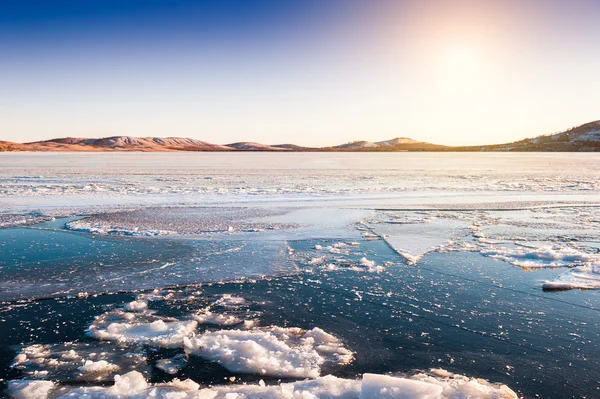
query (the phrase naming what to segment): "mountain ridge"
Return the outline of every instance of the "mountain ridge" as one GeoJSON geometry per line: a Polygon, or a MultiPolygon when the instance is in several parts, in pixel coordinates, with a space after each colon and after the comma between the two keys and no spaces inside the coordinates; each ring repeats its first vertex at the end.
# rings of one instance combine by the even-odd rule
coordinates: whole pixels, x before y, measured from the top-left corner
{"type": "Polygon", "coordinates": [[[233,143],[222,145],[184,137],[148,137],[114,136],[99,138],[86,138],[68,137],[24,143],[18,143],[0,140],[0,151],[29,151],[33,152],[44,151],[107,152],[216,152],[256,151],[271,152],[385,152],[418,151],[447,152],[457,151],[472,152],[487,152],[491,151],[504,152],[518,151],[525,152],[600,152],[600,121],[593,121],[561,132],[524,139],[508,143],[476,146],[448,146],[419,141],[404,137],[398,137],[388,140],[373,142],[361,140],[328,147],[307,147],[289,143],[272,145],[248,141],[233,143]]]}

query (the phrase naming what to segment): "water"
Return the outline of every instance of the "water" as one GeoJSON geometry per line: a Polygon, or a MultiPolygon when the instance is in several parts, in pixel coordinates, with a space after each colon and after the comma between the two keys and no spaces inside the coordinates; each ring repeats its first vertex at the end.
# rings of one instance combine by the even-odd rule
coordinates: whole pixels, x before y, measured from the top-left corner
{"type": "MultiPolygon", "coordinates": [[[[345,377],[355,377],[365,372],[386,373],[438,367],[507,384],[527,397],[562,398],[591,397],[598,388],[600,348],[598,315],[600,304],[599,292],[544,293],[538,290],[537,279],[556,272],[524,273],[514,267],[476,254],[434,253],[423,258],[418,266],[394,265],[379,273],[340,269],[331,271],[304,265],[298,274],[249,282],[201,286],[201,297],[227,293],[238,295],[257,303],[263,325],[296,326],[309,329],[318,326],[342,339],[356,354],[356,361],[348,367],[334,367],[326,371],[345,377]]],[[[7,368],[14,356],[13,348],[21,343],[95,342],[83,333],[96,316],[118,304],[135,299],[132,293],[83,298],[61,299],[5,304],[0,314],[3,332],[1,341],[3,378],[16,378],[20,373],[7,368]]],[[[177,375],[208,383],[220,383],[224,377],[236,376],[243,381],[254,382],[263,377],[232,373],[215,364],[196,358],[177,375]]],[[[360,243],[368,257],[379,262],[396,261],[398,256],[380,240],[360,243]]],[[[181,317],[199,307],[195,301],[159,302],[149,305],[167,315],[181,317]]],[[[311,249],[316,243],[327,244],[327,240],[291,242],[292,247],[299,251],[311,249]]],[[[155,352],[147,347],[148,357],[158,359],[178,352],[165,349],[155,352]]],[[[158,381],[168,376],[155,371],[153,380],[158,381]]],[[[71,235],[63,232],[66,240],[71,235]]]]}
{"type": "Polygon", "coordinates": [[[319,374],[355,379],[366,373],[419,375],[416,370],[442,369],[507,385],[526,398],[576,398],[597,396],[599,376],[600,238],[599,155],[587,154],[200,154],[12,154],[0,156],[0,221],[10,228],[0,229],[0,378],[5,381],[32,378],[74,385],[110,385],[114,375],[137,370],[153,383],[189,378],[205,385],[292,381],[298,378],[237,372],[193,353],[185,359],[182,339],[171,336],[168,346],[150,340],[167,338],[154,327],[190,325],[199,313],[213,320],[238,320],[227,325],[197,324],[195,335],[241,330],[246,336],[272,328],[323,329],[355,354],[350,365],[328,360],[319,366],[319,374]],[[87,331],[101,317],[112,317],[112,335],[134,337],[128,342],[98,341],[87,331]],[[116,370],[86,377],[80,369],[85,359],[109,361],[116,370]],[[11,367],[16,355],[32,344],[45,344],[45,355],[11,367]],[[159,361],[173,358],[180,369],[171,375],[159,367],[159,361]],[[595,288],[554,292],[541,289],[550,283],[563,288],[595,288]],[[73,362],[60,360],[71,348],[81,356],[73,362]],[[224,306],[228,294],[244,299],[242,303],[224,306]],[[122,306],[137,299],[141,310],[127,310],[122,306]],[[114,334],[115,328],[133,328],[114,334]]]}

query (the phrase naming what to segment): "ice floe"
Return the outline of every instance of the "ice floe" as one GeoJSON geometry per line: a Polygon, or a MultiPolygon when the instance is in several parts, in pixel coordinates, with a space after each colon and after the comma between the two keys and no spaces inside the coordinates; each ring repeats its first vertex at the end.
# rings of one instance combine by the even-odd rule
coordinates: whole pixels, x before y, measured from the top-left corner
{"type": "Polygon", "coordinates": [[[88,329],[89,335],[99,340],[117,341],[120,342],[144,344],[163,347],[176,347],[182,345],[184,337],[190,336],[196,329],[198,322],[193,320],[187,320],[183,321],[170,318],[156,316],[150,313],[132,313],[119,310],[114,310],[98,316],[92,323],[88,329]]]}
{"type": "Polygon", "coordinates": [[[140,347],[115,345],[108,343],[96,342],[86,343],[68,342],[59,344],[36,344],[23,347],[15,357],[11,367],[20,371],[25,378],[32,379],[48,379],[62,381],[109,381],[118,373],[123,373],[134,370],[148,373],[149,369],[146,363],[146,358],[140,347]]]}
{"type": "Polygon", "coordinates": [[[8,391],[13,399],[60,399],[75,398],[98,399],[138,399],[153,398],[176,399],[518,399],[517,394],[505,385],[490,383],[484,380],[446,373],[450,376],[436,376],[436,372],[421,373],[406,377],[401,377],[373,374],[364,374],[361,379],[347,379],[335,377],[330,375],[311,380],[266,385],[262,380],[257,384],[218,386],[205,388],[190,379],[182,381],[177,379],[167,383],[149,384],[142,374],[134,371],[123,375],[114,376],[114,385],[109,387],[86,386],[82,387],[58,385],[49,381],[10,381],[8,391]]]}
{"type": "Polygon", "coordinates": [[[184,367],[187,361],[187,358],[185,354],[179,354],[172,358],[166,359],[161,359],[156,362],[156,367],[161,370],[168,374],[177,374],[180,369],[184,367]]]}
{"type": "Polygon", "coordinates": [[[570,267],[594,263],[600,263],[600,255],[596,254],[589,254],[567,247],[558,248],[550,246],[539,248],[530,248],[514,247],[510,248],[504,247],[497,247],[490,249],[485,249],[480,252],[484,255],[497,259],[525,268],[556,267],[570,267]]]}
{"type": "Polygon", "coordinates": [[[55,389],[56,385],[53,381],[29,380],[14,380],[8,382],[8,392],[11,398],[16,399],[49,399],[51,392],[55,389]]]}
{"type": "Polygon", "coordinates": [[[112,235],[135,236],[150,236],[173,235],[177,234],[177,232],[170,230],[157,230],[133,228],[129,229],[121,227],[117,225],[110,225],[92,222],[86,219],[72,221],[65,224],[65,228],[72,231],[85,232],[95,234],[112,235]]]}
{"type": "Polygon", "coordinates": [[[585,266],[579,266],[572,269],[560,276],[556,280],[543,282],[542,288],[546,290],[557,290],[580,289],[600,289],[600,265],[589,265],[585,266]]]}
{"type": "Polygon", "coordinates": [[[208,310],[203,310],[198,313],[192,316],[195,320],[202,324],[211,324],[223,326],[229,326],[243,323],[245,321],[240,318],[233,315],[224,314],[220,313],[215,313],[208,310]]]}
{"type": "Polygon", "coordinates": [[[261,232],[266,230],[292,227],[296,224],[250,222],[250,219],[285,213],[285,210],[259,208],[225,207],[178,207],[170,206],[168,207],[153,207],[121,212],[106,213],[68,222],[65,227],[70,230],[107,235],[142,236],[155,236],[189,234],[197,234],[215,232],[261,232]]]}
{"type": "Polygon", "coordinates": [[[437,212],[389,212],[378,214],[365,222],[370,229],[385,240],[391,247],[409,263],[415,263],[426,254],[436,250],[449,243],[459,239],[470,233],[469,227],[473,221],[466,218],[461,214],[449,214],[437,212]]]}
{"type": "Polygon", "coordinates": [[[111,374],[120,370],[120,367],[118,365],[108,362],[105,360],[91,361],[93,360],[86,360],[84,364],[78,368],[82,375],[83,379],[88,380],[97,380],[101,379],[105,376],[111,374]]]}
{"type": "Polygon", "coordinates": [[[318,328],[307,331],[297,328],[284,328],[274,326],[250,330],[227,330],[207,332],[197,337],[185,338],[184,343],[186,351],[212,361],[218,362],[230,371],[282,377],[302,377],[315,378],[320,375],[322,365],[326,362],[331,362],[337,364],[347,364],[353,360],[353,352],[344,347],[340,340],[318,328]]]}
{"type": "Polygon", "coordinates": [[[261,313],[256,310],[252,310],[253,302],[249,301],[244,298],[229,294],[223,294],[214,299],[205,307],[192,314],[192,318],[201,324],[205,324],[223,326],[230,326],[242,324],[244,328],[249,328],[258,322],[257,318],[261,313]]]}
{"type": "Polygon", "coordinates": [[[143,300],[136,300],[126,304],[124,307],[125,310],[132,311],[144,311],[148,308],[148,304],[147,301],[143,300]]]}

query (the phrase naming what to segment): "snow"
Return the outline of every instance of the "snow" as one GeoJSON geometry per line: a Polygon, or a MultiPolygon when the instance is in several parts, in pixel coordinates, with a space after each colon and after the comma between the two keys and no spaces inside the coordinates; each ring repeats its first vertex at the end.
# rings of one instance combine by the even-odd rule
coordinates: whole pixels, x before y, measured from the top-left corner
{"type": "Polygon", "coordinates": [[[372,260],[367,259],[366,257],[362,257],[359,261],[359,264],[362,266],[366,267],[371,268],[376,266],[376,262],[372,260]]]}
{"type": "Polygon", "coordinates": [[[435,399],[440,398],[443,388],[437,385],[425,382],[412,380],[403,378],[398,378],[382,375],[368,374],[364,374],[363,377],[359,399],[369,399],[373,398],[388,399],[410,399],[414,398],[425,399],[435,399]]]}
{"type": "Polygon", "coordinates": [[[585,266],[579,266],[572,269],[560,276],[556,280],[543,282],[542,288],[546,290],[557,290],[580,289],[600,289],[600,265],[589,265],[585,266]]]}
{"type": "Polygon", "coordinates": [[[115,310],[106,313],[97,317],[88,329],[88,333],[94,338],[101,340],[135,343],[140,343],[162,347],[176,347],[182,345],[184,337],[190,336],[196,329],[198,323],[193,320],[183,321],[155,316],[151,314],[144,314],[140,315],[132,313],[115,310]]]}
{"type": "Polygon", "coordinates": [[[222,326],[229,326],[243,323],[245,321],[238,317],[231,315],[224,314],[220,313],[215,313],[208,310],[203,310],[198,313],[192,316],[195,320],[202,324],[210,324],[222,326]]]}
{"type": "Polygon", "coordinates": [[[483,255],[504,261],[511,264],[525,268],[556,267],[562,267],[567,266],[569,267],[600,262],[600,255],[589,254],[570,248],[565,247],[561,248],[554,248],[549,246],[541,248],[522,248],[518,247],[514,248],[498,247],[492,249],[480,251],[483,255]]]}
{"type": "Polygon", "coordinates": [[[47,399],[51,391],[55,388],[55,384],[51,381],[42,381],[20,380],[8,381],[8,391],[12,399],[47,399]]]}
{"type": "Polygon", "coordinates": [[[38,344],[22,347],[10,367],[20,371],[24,378],[35,379],[41,378],[62,381],[110,381],[116,373],[122,373],[132,370],[136,370],[146,373],[148,368],[145,356],[139,347],[128,347],[101,342],[67,342],[59,344],[52,344],[42,345],[38,344]]]}
{"type": "Polygon", "coordinates": [[[216,305],[221,306],[227,308],[235,308],[241,306],[243,306],[247,304],[247,302],[244,298],[235,296],[230,294],[223,294],[215,303],[216,305]]]}
{"type": "Polygon", "coordinates": [[[107,362],[106,360],[102,360],[96,361],[87,360],[84,365],[78,368],[85,380],[89,380],[102,379],[103,376],[113,373],[120,370],[119,366],[115,364],[107,362]]]}
{"type": "Polygon", "coordinates": [[[148,308],[148,304],[147,301],[141,300],[137,300],[126,304],[124,307],[125,310],[132,311],[144,311],[148,308]]]}
{"type": "Polygon", "coordinates": [[[409,377],[396,377],[373,374],[365,374],[359,380],[338,378],[330,375],[311,380],[281,383],[267,386],[261,381],[257,384],[218,386],[204,388],[190,379],[182,381],[177,379],[167,383],[149,384],[141,373],[133,371],[123,375],[115,375],[113,387],[84,387],[60,386],[48,381],[9,381],[9,392],[12,397],[18,399],[48,399],[51,395],[57,399],[77,398],[96,399],[134,399],[155,398],[186,399],[346,399],[518,399],[517,395],[509,388],[503,385],[493,384],[486,381],[453,374],[451,377],[436,377],[434,373],[422,373],[409,377]]]}
{"type": "Polygon", "coordinates": [[[392,139],[383,141],[376,142],[375,144],[379,146],[393,146],[403,144],[409,144],[420,143],[420,142],[409,138],[403,137],[400,137],[392,139]]]}
{"type": "Polygon", "coordinates": [[[246,328],[249,328],[258,322],[257,318],[261,313],[257,311],[251,310],[250,307],[253,303],[244,298],[228,294],[224,294],[213,299],[212,303],[194,313],[191,317],[199,323],[204,324],[222,326],[231,326],[241,324],[246,328]]]}
{"type": "Polygon", "coordinates": [[[575,140],[582,141],[591,141],[596,142],[600,141],[600,130],[595,130],[583,134],[578,136],[575,140]]]}
{"type": "Polygon", "coordinates": [[[315,378],[320,375],[321,366],[327,361],[339,364],[346,364],[352,361],[353,355],[351,351],[345,348],[340,340],[318,328],[307,331],[297,328],[285,328],[273,326],[249,331],[241,330],[227,330],[207,332],[198,337],[185,338],[184,343],[186,351],[212,361],[218,362],[232,372],[256,373],[262,375],[285,377],[298,377],[315,378]]]}
{"type": "Polygon", "coordinates": [[[176,374],[181,368],[185,366],[186,362],[186,355],[176,355],[175,357],[168,359],[161,359],[156,362],[156,367],[166,373],[171,374],[176,374]]]}

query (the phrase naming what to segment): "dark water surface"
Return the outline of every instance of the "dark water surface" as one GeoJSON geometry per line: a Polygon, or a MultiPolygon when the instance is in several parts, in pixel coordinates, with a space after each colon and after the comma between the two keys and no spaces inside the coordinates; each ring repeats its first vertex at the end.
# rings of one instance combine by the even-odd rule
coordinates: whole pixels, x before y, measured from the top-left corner
{"type": "MultiPolygon", "coordinates": [[[[349,366],[323,370],[340,376],[353,377],[365,372],[392,373],[435,367],[506,384],[528,398],[591,398],[600,396],[600,291],[541,292],[539,281],[557,275],[557,271],[547,269],[526,274],[519,268],[472,253],[433,253],[424,257],[417,266],[400,264],[400,258],[382,240],[360,241],[360,251],[379,264],[388,261],[397,263],[378,273],[341,269],[331,271],[299,262],[299,273],[249,282],[201,285],[202,296],[230,293],[255,301],[262,325],[295,326],[305,328],[319,327],[341,338],[356,354],[356,361],[349,366]]],[[[166,262],[194,252],[189,243],[158,239],[93,239],[89,236],[58,231],[15,228],[0,231],[0,282],[22,280],[28,295],[35,291],[35,285],[44,285],[44,275],[64,278],[66,286],[98,271],[98,261],[106,265],[104,271],[116,277],[130,275],[132,269],[146,270],[149,264],[166,262]]],[[[88,297],[4,302],[0,307],[0,377],[4,380],[19,378],[22,373],[9,367],[20,345],[36,343],[86,342],[93,340],[84,334],[95,316],[136,298],[132,292],[88,297]]],[[[200,383],[222,383],[224,378],[236,374],[192,356],[192,360],[176,377],[189,377],[200,383]]],[[[183,318],[200,306],[194,302],[164,302],[149,302],[160,314],[183,318]]],[[[326,239],[286,242],[297,253],[311,250],[316,244],[327,245],[326,239]]],[[[150,361],[177,353],[173,350],[145,348],[150,361]]],[[[153,368],[153,382],[173,378],[153,368]]],[[[239,381],[257,381],[261,377],[239,375],[239,381]]],[[[152,274],[154,283],[159,287],[163,281],[152,274]]],[[[263,244],[255,242],[252,254],[263,244]]],[[[244,264],[231,258],[238,269],[244,264]]],[[[0,294],[9,297],[3,284],[0,294]]]]}

